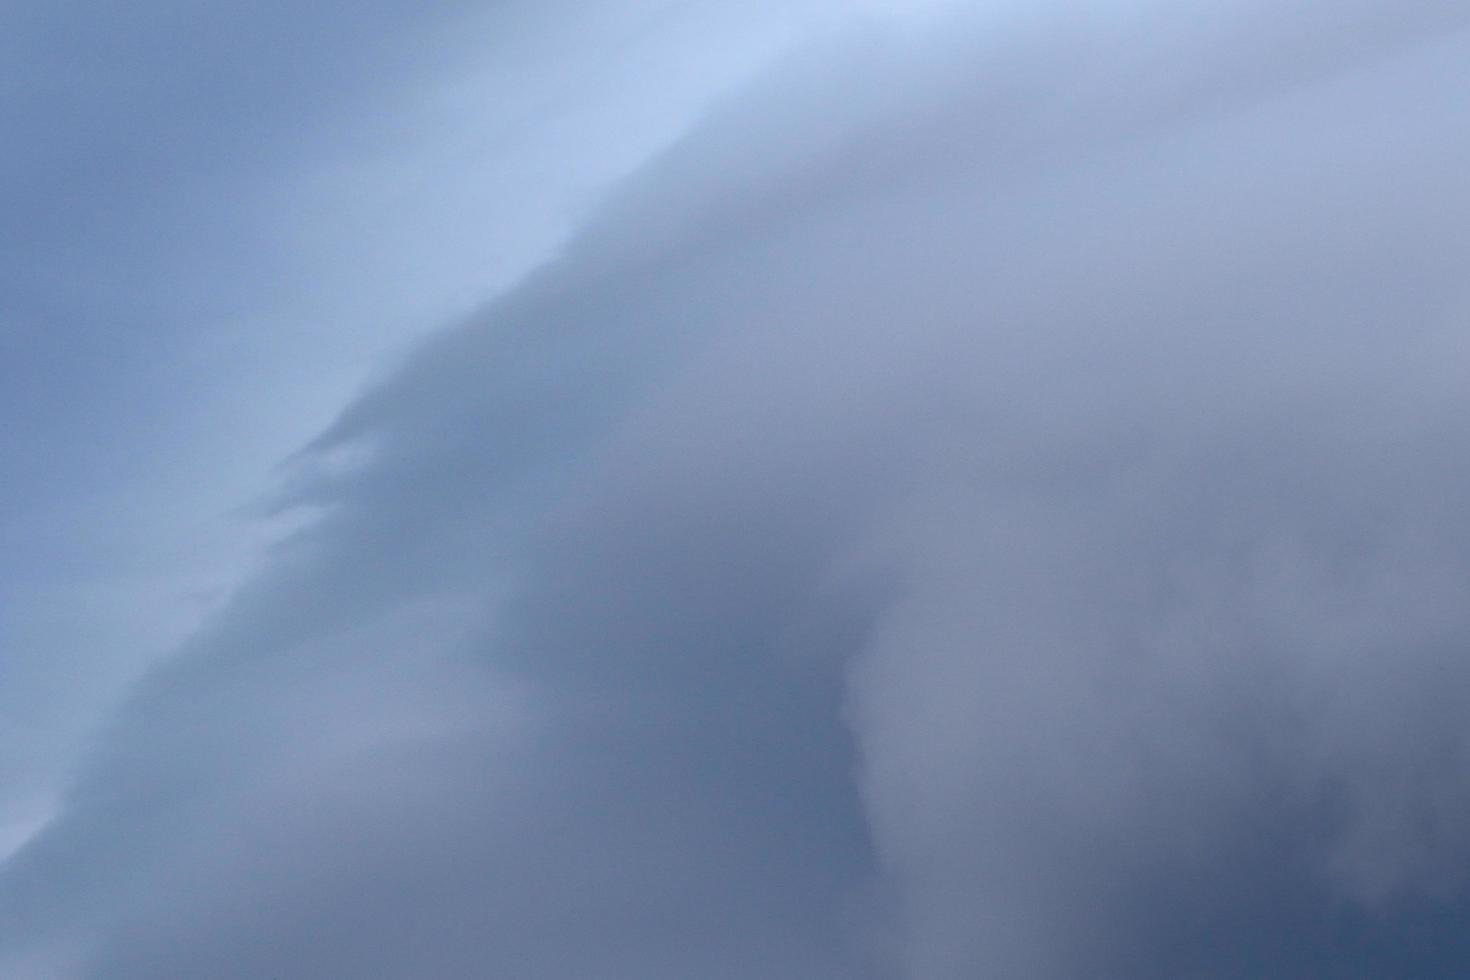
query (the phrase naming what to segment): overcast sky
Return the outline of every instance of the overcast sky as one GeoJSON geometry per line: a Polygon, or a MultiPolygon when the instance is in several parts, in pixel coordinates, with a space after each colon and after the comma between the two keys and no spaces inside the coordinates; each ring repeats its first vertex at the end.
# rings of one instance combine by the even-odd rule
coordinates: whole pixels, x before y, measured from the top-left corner
{"type": "Polygon", "coordinates": [[[0,976],[22,980],[155,980],[159,977],[897,980],[1470,975],[1470,432],[1470,7],[1450,0],[988,0],[654,0],[92,4],[19,0],[0,30],[0,895],[0,976]]]}

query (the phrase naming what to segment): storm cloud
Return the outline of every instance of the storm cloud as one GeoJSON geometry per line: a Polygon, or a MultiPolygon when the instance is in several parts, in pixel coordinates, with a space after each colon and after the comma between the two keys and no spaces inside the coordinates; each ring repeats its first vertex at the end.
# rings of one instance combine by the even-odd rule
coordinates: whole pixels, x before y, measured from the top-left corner
{"type": "Polygon", "coordinates": [[[52,819],[0,868],[0,973],[41,978],[273,977],[786,978],[1359,977],[1464,975],[1470,840],[1470,601],[1468,332],[1470,12],[1451,2],[1206,2],[1183,9],[1146,3],[956,5],[898,17],[871,6],[786,54],[609,190],[556,252],[484,307],[428,336],[283,465],[258,509],[301,524],[98,728],[52,819]]]}

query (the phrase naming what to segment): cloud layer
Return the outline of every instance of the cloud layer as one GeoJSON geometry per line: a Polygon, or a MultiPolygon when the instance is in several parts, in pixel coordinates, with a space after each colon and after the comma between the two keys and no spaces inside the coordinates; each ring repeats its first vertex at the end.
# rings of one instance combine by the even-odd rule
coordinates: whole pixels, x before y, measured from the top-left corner
{"type": "Polygon", "coordinates": [[[319,515],[137,691],[102,733],[57,818],[0,871],[0,961],[10,975],[115,980],[164,976],[798,978],[1461,976],[1470,962],[1465,940],[1470,662],[1466,353],[1470,141],[1461,136],[1470,18],[1448,3],[1259,4],[1217,0],[1184,15],[1154,8],[960,11],[909,32],[858,29],[794,55],[625,182],[559,255],[485,310],[432,337],[296,458],[272,505],[319,515]]]}
{"type": "Polygon", "coordinates": [[[575,5],[512,2],[319,4],[303,13],[272,2],[240,10],[166,1],[121,5],[52,1],[11,5],[4,42],[6,81],[0,103],[8,143],[0,202],[0,487],[0,855],[8,854],[47,815],[88,731],[142,669],[178,643],[223,597],[278,529],[221,517],[256,497],[268,468],[321,429],[392,349],[499,291],[546,255],[605,186],[672,139],[707,102],[768,59],[814,11],[806,4],[671,4],[664,0],[575,5]]]}

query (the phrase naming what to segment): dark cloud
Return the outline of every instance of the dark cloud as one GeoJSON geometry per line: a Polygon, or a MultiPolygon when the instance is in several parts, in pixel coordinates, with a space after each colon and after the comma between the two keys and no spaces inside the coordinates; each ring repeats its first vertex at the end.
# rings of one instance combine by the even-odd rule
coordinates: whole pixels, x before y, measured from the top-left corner
{"type": "Polygon", "coordinates": [[[937,34],[851,37],[793,59],[630,180],[562,254],[490,308],[430,340],[296,459],[275,505],[319,514],[115,716],[54,822],[0,873],[0,955],[41,977],[432,976],[809,978],[1455,976],[1465,973],[1465,804],[1466,578],[1464,337],[1468,142],[1459,135],[1467,19],[1450,4],[1263,5],[1220,1],[1190,17],[1154,11],[959,16],[937,34]]]}

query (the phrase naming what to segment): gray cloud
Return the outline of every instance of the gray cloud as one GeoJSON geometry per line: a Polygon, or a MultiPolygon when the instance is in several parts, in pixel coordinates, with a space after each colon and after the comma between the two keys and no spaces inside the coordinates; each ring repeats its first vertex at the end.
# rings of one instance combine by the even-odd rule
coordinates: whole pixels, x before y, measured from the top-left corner
{"type": "Polygon", "coordinates": [[[265,3],[238,10],[209,4],[19,4],[7,13],[1,110],[8,142],[0,207],[0,487],[0,673],[0,854],[8,853],[48,813],[89,728],[140,670],[179,642],[240,577],[278,525],[222,518],[258,493],[262,472],[324,425],[391,348],[505,287],[557,243],[598,190],[671,138],[704,103],[789,39],[811,11],[802,3],[781,8],[647,2],[593,5],[474,3],[317,5],[305,12],[265,3]],[[684,52],[717,34],[721,51],[691,65],[684,52]]]}
{"type": "Polygon", "coordinates": [[[863,31],[793,57],[630,179],[557,257],[484,311],[428,340],[295,460],[272,506],[319,515],[145,683],[103,731],[56,820],[0,871],[0,962],[45,976],[875,977],[1460,976],[1465,970],[1465,685],[1468,468],[1463,464],[1467,141],[1458,136],[1467,16],[1448,3],[1267,6],[1220,0],[1193,12],[972,12],[902,37],[863,31]]]}

